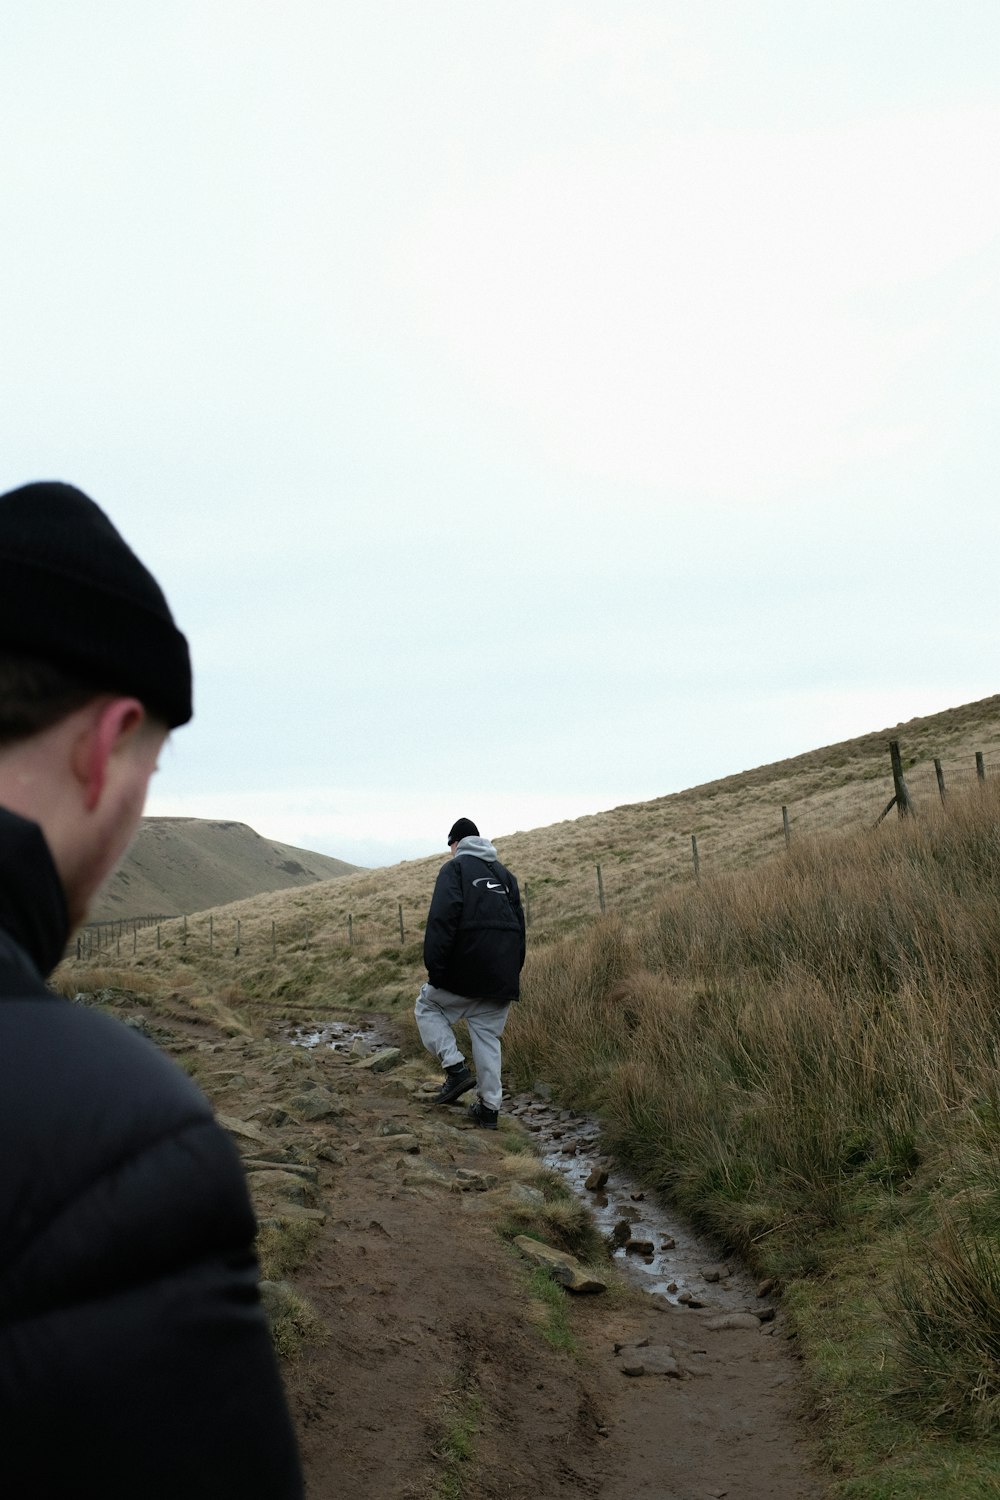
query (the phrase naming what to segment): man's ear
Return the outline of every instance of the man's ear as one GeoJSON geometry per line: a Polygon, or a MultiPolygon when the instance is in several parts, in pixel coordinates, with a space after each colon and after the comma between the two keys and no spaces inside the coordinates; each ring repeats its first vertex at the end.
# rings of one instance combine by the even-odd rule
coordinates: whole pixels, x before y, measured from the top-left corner
{"type": "Polygon", "coordinates": [[[101,699],[94,704],[89,721],[79,735],[73,747],[72,770],[84,794],[84,806],[88,812],[93,811],[99,802],[105,786],[109,762],[122,743],[133,735],[147,717],[141,701],[134,698],[101,699]]]}

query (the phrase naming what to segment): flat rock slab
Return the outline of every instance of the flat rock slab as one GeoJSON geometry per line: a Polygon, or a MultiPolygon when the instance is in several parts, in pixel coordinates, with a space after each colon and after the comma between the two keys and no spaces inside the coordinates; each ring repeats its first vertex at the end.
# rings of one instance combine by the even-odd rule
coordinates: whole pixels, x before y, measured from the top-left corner
{"type": "Polygon", "coordinates": [[[397,1046],[383,1049],[369,1057],[357,1061],[354,1065],[355,1070],[360,1070],[378,1073],[391,1070],[402,1062],[402,1051],[397,1046]]]}
{"type": "Polygon", "coordinates": [[[331,1091],[322,1087],[315,1087],[294,1096],[289,1102],[289,1106],[304,1122],[343,1116],[347,1111],[347,1106],[331,1091]]]}
{"type": "Polygon", "coordinates": [[[759,1331],[761,1322],[757,1315],[750,1313],[728,1313],[707,1318],[702,1322],[702,1327],[709,1331],[717,1332],[738,1330],[759,1331]]]}
{"type": "Polygon", "coordinates": [[[526,1258],[548,1270],[553,1279],[570,1291],[577,1293],[603,1292],[607,1285],[587,1271],[575,1256],[527,1236],[517,1236],[514,1241],[515,1246],[526,1258]]]}
{"type": "Polygon", "coordinates": [[[216,1119],[231,1135],[269,1145],[276,1144],[274,1138],[253,1122],[243,1120],[217,1112],[216,1119]]]}

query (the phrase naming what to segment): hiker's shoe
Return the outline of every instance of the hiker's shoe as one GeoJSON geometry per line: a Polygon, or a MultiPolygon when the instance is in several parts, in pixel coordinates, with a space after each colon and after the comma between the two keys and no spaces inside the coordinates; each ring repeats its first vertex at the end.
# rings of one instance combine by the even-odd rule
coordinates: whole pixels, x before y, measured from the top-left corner
{"type": "Polygon", "coordinates": [[[444,1081],[440,1089],[432,1097],[432,1102],[438,1104],[451,1104],[475,1085],[475,1076],[465,1063],[461,1062],[446,1068],[444,1081]]]}
{"type": "Polygon", "coordinates": [[[470,1106],[467,1112],[469,1119],[481,1128],[492,1130],[498,1130],[498,1110],[491,1110],[484,1105],[481,1099],[477,1099],[475,1103],[470,1106]]]}

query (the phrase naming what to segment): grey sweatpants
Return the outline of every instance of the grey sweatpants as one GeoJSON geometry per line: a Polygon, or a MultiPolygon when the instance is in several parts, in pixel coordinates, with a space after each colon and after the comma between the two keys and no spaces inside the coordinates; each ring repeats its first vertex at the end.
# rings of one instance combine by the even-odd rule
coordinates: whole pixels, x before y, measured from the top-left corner
{"type": "Polygon", "coordinates": [[[437,1057],[445,1068],[465,1060],[456,1042],[453,1025],[464,1018],[469,1030],[477,1082],[477,1091],[484,1105],[491,1110],[499,1110],[502,1100],[501,1073],[501,1039],[510,1006],[509,1002],[496,1002],[466,998],[425,983],[418,994],[414,1013],[421,1039],[428,1052],[437,1057]]]}

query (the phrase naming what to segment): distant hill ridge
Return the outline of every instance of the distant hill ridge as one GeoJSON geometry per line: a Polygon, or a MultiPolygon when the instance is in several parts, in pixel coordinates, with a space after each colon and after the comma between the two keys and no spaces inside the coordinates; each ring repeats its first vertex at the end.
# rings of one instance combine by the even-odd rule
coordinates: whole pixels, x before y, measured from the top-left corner
{"type": "Polygon", "coordinates": [[[92,921],[107,921],[156,913],[171,915],[190,914],[256,895],[343,877],[358,872],[359,867],[332,857],[269,840],[242,822],[184,817],[150,817],[143,820],[125,860],[100,893],[91,915],[92,921]]]}

